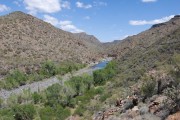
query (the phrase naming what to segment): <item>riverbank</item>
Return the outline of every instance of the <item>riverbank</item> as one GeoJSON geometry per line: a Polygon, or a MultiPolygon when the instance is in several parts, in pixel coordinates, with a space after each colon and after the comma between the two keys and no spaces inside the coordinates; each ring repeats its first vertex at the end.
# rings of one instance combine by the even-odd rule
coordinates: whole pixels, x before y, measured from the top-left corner
{"type": "MultiPolygon", "coordinates": [[[[26,90],[28,90],[33,93],[34,92],[36,92],[41,91],[46,89],[50,86],[57,83],[62,84],[67,80],[71,78],[69,77],[75,76],[79,76],[86,73],[88,74],[92,74],[93,72],[94,71],[98,69],[102,69],[106,66],[105,65],[100,67],[92,67],[99,64],[90,64],[92,65],[89,65],[85,68],[81,69],[77,71],[72,74],[69,73],[59,77],[61,77],[61,80],[57,79],[59,78],[58,75],[54,77],[49,78],[41,81],[30,83],[32,84],[27,84],[11,90],[3,90],[5,89],[0,90],[0,98],[6,100],[12,95],[17,95],[22,93],[26,90]]],[[[100,64],[101,62],[98,63],[100,64]]]]}

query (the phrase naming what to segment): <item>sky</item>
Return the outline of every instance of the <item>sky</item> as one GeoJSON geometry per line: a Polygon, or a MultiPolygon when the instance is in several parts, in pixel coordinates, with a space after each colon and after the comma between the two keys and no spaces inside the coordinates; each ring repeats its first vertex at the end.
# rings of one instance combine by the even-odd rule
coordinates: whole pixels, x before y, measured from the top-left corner
{"type": "Polygon", "coordinates": [[[0,16],[5,15],[14,11],[21,11],[30,14],[43,20],[50,23],[56,27],[74,33],[85,32],[92,35],[96,36],[101,42],[110,42],[114,40],[120,40],[125,38],[129,36],[137,34],[149,28],[154,24],[165,22],[169,20],[176,15],[180,14],[180,0],[0,0],[0,16]]]}

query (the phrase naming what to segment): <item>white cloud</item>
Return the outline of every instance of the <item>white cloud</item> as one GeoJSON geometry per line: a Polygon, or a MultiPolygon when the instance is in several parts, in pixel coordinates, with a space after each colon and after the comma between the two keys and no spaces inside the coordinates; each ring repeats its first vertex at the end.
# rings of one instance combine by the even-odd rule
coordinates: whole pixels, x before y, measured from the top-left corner
{"type": "Polygon", "coordinates": [[[62,8],[71,9],[70,5],[71,7],[71,5],[69,1],[62,1],[62,6],[61,4],[62,8]]]}
{"type": "Polygon", "coordinates": [[[44,15],[44,21],[48,22],[49,23],[50,23],[55,26],[59,25],[59,23],[58,19],[57,19],[53,17],[48,15],[44,15]]]}
{"type": "Polygon", "coordinates": [[[17,5],[19,8],[21,6],[20,2],[22,1],[18,0],[17,1],[13,1],[13,3],[17,5]]]}
{"type": "Polygon", "coordinates": [[[93,2],[94,6],[98,7],[96,6],[107,6],[107,3],[105,2],[99,1],[95,1],[93,2]]]}
{"type": "Polygon", "coordinates": [[[84,32],[84,31],[78,28],[74,25],[73,26],[72,21],[60,21],[60,28],[66,31],[72,32],[73,33],[77,33],[84,32]]]}
{"type": "Polygon", "coordinates": [[[149,2],[156,2],[158,0],[142,0],[142,2],[148,3],[149,2]]]}
{"type": "Polygon", "coordinates": [[[81,2],[76,2],[76,6],[79,8],[82,8],[87,9],[92,8],[92,5],[90,4],[85,4],[81,2]]]}
{"type": "Polygon", "coordinates": [[[1,4],[0,5],[0,12],[9,11],[11,9],[5,5],[1,4]]]}
{"type": "Polygon", "coordinates": [[[25,3],[26,8],[29,12],[31,14],[36,14],[37,12],[46,13],[53,13],[57,12],[61,10],[61,5],[60,0],[24,0],[24,5],[25,3]]]}
{"type": "Polygon", "coordinates": [[[90,16],[85,16],[84,19],[86,20],[90,20],[90,16]]]}
{"type": "Polygon", "coordinates": [[[84,32],[84,31],[78,28],[74,25],[73,25],[72,21],[66,21],[68,20],[64,21],[60,21],[57,19],[53,17],[48,15],[44,15],[44,21],[45,21],[52,24],[53,25],[59,27],[59,28],[64,30],[67,31],[74,33],[77,33],[84,32]]]}
{"type": "Polygon", "coordinates": [[[146,20],[133,20],[129,21],[129,24],[132,25],[148,25],[157,24],[169,21],[170,19],[174,17],[174,15],[169,15],[171,16],[168,16],[158,19],[148,21],[146,20]]]}

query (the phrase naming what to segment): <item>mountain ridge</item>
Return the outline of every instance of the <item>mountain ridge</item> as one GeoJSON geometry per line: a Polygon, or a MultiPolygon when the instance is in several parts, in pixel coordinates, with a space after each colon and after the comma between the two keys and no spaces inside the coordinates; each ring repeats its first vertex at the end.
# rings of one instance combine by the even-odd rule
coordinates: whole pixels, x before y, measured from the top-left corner
{"type": "Polygon", "coordinates": [[[21,68],[24,72],[25,66],[32,66],[30,67],[37,66],[42,62],[46,60],[51,60],[57,62],[68,60],[72,60],[77,62],[86,63],[94,62],[99,60],[104,55],[100,51],[99,47],[100,43],[97,45],[92,42],[88,41],[89,37],[85,38],[78,38],[74,33],[67,32],[55,27],[49,23],[47,23],[31,15],[23,13],[24,12],[17,11],[4,16],[0,17],[0,46],[0,70],[1,72],[5,71],[9,71],[10,69],[21,68]]]}

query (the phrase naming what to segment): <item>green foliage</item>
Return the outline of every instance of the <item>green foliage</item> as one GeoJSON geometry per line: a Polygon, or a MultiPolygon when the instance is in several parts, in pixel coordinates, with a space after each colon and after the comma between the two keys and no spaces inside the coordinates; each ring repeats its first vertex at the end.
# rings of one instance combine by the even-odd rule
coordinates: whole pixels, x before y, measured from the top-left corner
{"type": "Polygon", "coordinates": [[[75,92],[77,96],[81,94],[79,93],[83,93],[84,91],[84,86],[83,82],[82,77],[78,76],[76,77],[72,77],[68,82],[68,83],[75,92]]]}
{"type": "Polygon", "coordinates": [[[102,85],[108,80],[112,78],[117,74],[117,72],[116,68],[117,70],[116,66],[117,66],[115,61],[110,61],[112,62],[109,62],[105,69],[98,70],[93,72],[94,84],[97,85],[102,85]]]}
{"type": "Polygon", "coordinates": [[[11,88],[20,86],[25,84],[27,79],[27,75],[23,73],[18,70],[15,70],[15,71],[11,73],[8,75],[7,76],[5,79],[5,88],[7,89],[11,89],[11,88]]]}
{"type": "Polygon", "coordinates": [[[85,85],[86,90],[90,90],[91,88],[92,86],[93,88],[94,81],[93,76],[87,75],[89,74],[84,74],[82,77],[84,85],[85,85]]]}
{"type": "Polygon", "coordinates": [[[155,92],[156,80],[151,77],[145,76],[143,79],[143,85],[141,86],[141,90],[142,94],[148,97],[151,97],[154,93],[155,95],[155,92]]]}
{"type": "Polygon", "coordinates": [[[12,110],[8,108],[4,109],[0,109],[0,120],[15,120],[13,116],[14,114],[12,110]]]}
{"type": "Polygon", "coordinates": [[[48,101],[47,104],[52,107],[58,105],[56,104],[60,104],[61,96],[60,97],[60,92],[62,88],[59,84],[55,84],[47,88],[46,92],[47,100],[48,101]]]}
{"type": "Polygon", "coordinates": [[[13,107],[14,117],[16,120],[32,120],[34,117],[36,113],[34,106],[32,104],[29,104],[25,105],[17,105],[13,107]]]}
{"type": "Polygon", "coordinates": [[[52,108],[48,106],[46,107],[41,109],[39,115],[40,113],[40,118],[43,120],[51,120],[55,119],[55,114],[53,108],[52,108]]]}
{"type": "Polygon", "coordinates": [[[4,100],[0,98],[0,109],[2,106],[4,101],[2,101],[4,100]]]}
{"type": "Polygon", "coordinates": [[[77,109],[75,110],[74,114],[81,116],[83,116],[83,114],[86,110],[86,109],[83,105],[79,105],[77,109]]]}
{"type": "Polygon", "coordinates": [[[65,120],[69,115],[70,117],[70,110],[67,109],[62,107],[63,106],[57,105],[58,106],[54,107],[53,108],[48,106],[41,109],[40,112],[40,118],[43,120],[65,120]]]}
{"type": "Polygon", "coordinates": [[[18,102],[18,96],[14,94],[12,95],[7,99],[7,103],[9,107],[11,107],[17,104],[18,102]]]}
{"type": "Polygon", "coordinates": [[[93,78],[93,77],[89,75],[85,74],[82,76],[77,76],[73,77],[68,81],[65,83],[67,87],[68,85],[70,89],[71,87],[72,91],[76,92],[75,93],[75,96],[80,96],[78,95],[83,94],[87,91],[90,90],[93,85],[93,81],[94,83],[93,78]]]}
{"type": "Polygon", "coordinates": [[[0,81],[0,88],[8,89],[12,89],[25,84],[30,83],[34,81],[40,81],[46,78],[48,78],[54,76],[58,74],[63,75],[69,72],[71,73],[76,70],[78,70],[86,66],[83,64],[76,63],[68,61],[67,62],[63,62],[59,64],[54,63],[56,62],[49,61],[45,61],[47,62],[42,63],[40,70],[37,72],[33,72],[29,74],[26,74],[18,70],[16,70],[6,76],[6,78],[2,81],[0,81]]]}
{"type": "Polygon", "coordinates": [[[54,62],[50,61],[47,61],[43,63],[42,66],[40,73],[46,77],[50,77],[56,75],[57,73],[57,68],[54,62]]]}
{"type": "Polygon", "coordinates": [[[62,62],[58,65],[57,66],[57,70],[58,74],[62,74],[62,75],[69,72],[72,73],[74,71],[76,71],[86,66],[84,65],[86,64],[81,64],[69,61],[64,61],[66,62],[62,62]]]}
{"type": "Polygon", "coordinates": [[[41,102],[42,100],[42,96],[36,92],[35,91],[32,95],[32,97],[35,105],[36,104],[37,104],[41,102]]]}
{"type": "Polygon", "coordinates": [[[104,94],[100,96],[100,101],[103,102],[108,98],[111,97],[111,94],[107,93],[104,94]]]}
{"type": "Polygon", "coordinates": [[[180,70],[180,54],[176,53],[174,54],[172,60],[173,58],[173,61],[180,70]]]}
{"type": "Polygon", "coordinates": [[[107,73],[104,73],[107,71],[103,70],[98,70],[93,72],[94,82],[95,85],[101,85],[105,83],[107,79],[107,73]]]}

